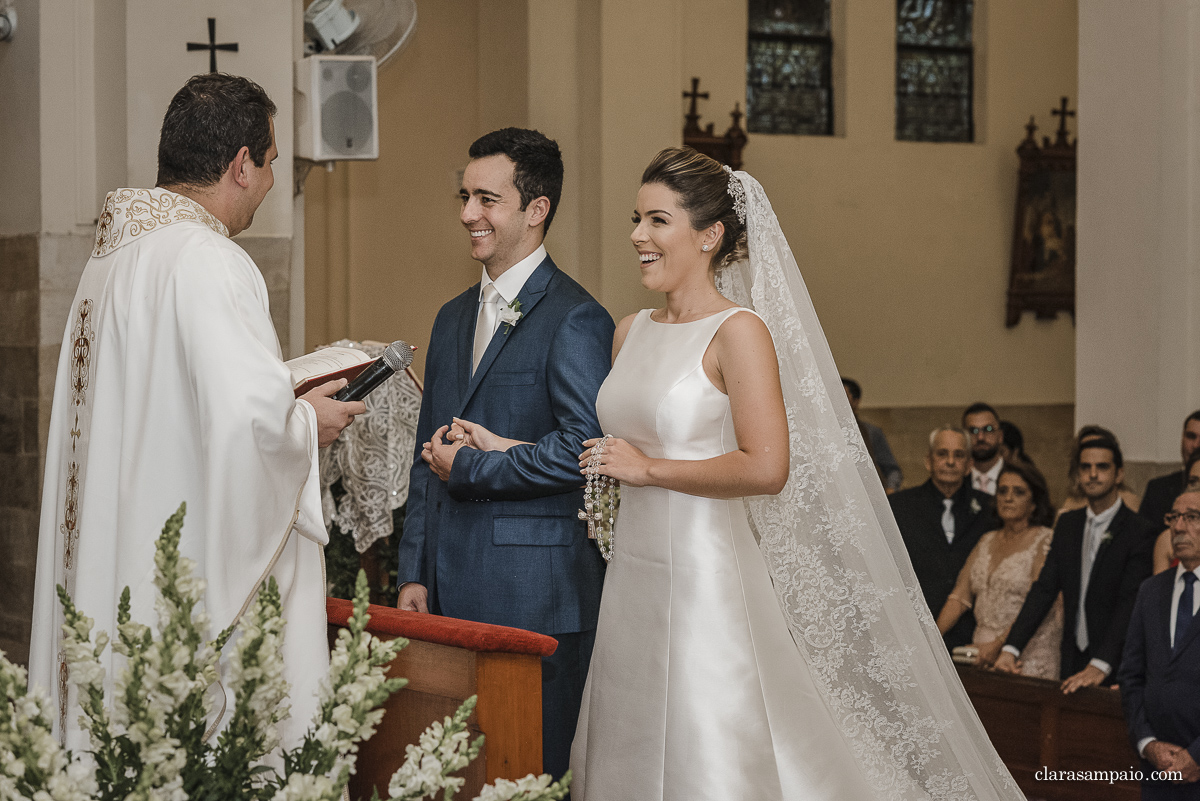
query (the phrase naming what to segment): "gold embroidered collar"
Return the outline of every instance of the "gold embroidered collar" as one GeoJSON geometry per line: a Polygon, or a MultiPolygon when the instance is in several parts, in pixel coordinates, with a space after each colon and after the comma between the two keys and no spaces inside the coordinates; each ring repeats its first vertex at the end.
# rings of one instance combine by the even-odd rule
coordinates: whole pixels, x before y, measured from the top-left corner
{"type": "Polygon", "coordinates": [[[93,257],[102,257],[145,234],[174,223],[184,221],[199,221],[223,236],[229,237],[228,228],[198,203],[186,197],[162,188],[146,189],[124,188],[108,193],[98,224],[93,257]]]}

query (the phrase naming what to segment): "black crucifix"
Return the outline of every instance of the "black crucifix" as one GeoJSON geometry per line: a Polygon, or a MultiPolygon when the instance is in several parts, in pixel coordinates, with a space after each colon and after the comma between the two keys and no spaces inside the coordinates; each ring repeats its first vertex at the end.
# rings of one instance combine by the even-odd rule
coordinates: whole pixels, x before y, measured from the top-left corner
{"type": "Polygon", "coordinates": [[[683,92],[683,97],[690,100],[690,110],[685,119],[685,133],[700,133],[701,130],[698,123],[700,115],[698,114],[697,99],[709,99],[709,92],[700,93],[698,90],[700,79],[696,77],[691,78],[692,88],[690,92],[683,92]]]}
{"type": "Polygon", "coordinates": [[[215,18],[208,18],[207,21],[208,26],[209,44],[189,42],[187,44],[187,49],[189,52],[193,51],[208,50],[210,57],[210,72],[217,72],[217,67],[216,52],[219,50],[233,52],[238,52],[238,43],[224,43],[220,44],[216,43],[215,30],[216,21],[215,18]]]}
{"type": "Polygon", "coordinates": [[[1052,115],[1061,117],[1056,137],[1056,145],[1068,145],[1067,118],[1076,116],[1076,112],[1068,110],[1068,97],[1061,97],[1061,108],[1050,111],[1052,115]]]}

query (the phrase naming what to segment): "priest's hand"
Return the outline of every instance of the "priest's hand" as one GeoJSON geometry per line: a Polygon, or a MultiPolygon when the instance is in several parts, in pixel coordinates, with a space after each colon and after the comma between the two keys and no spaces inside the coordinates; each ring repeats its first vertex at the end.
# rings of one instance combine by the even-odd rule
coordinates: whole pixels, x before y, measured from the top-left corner
{"type": "Polygon", "coordinates": [[[365,413],[366,409],[365,403],[361,401],[344,402],[335,400],[330,397],[348,384],[345,378],[323,384],[311,390],[299,398],[311,404],[316,414],[318,430],[318,444],[320,448],[326,447],[336,440],[343,429],[352,423],[356,415],[365,413]]]}
{"type": "Polygon", "coordinates": [[[430,467],[433,472],[444,482],[448,482],[454,459],[459,449],[466,447],[463,440],[456,441],[451,444],[445,444],[445,438],[451,427],[443,425],[434,434],[431,440],[423,445],[421,457],[430,467]]]}
{"type": "Polygon", "coordinates": [[[1090,664],[1082,670],[1064,680],[1061,686],[1063,694],[1070,694],[1084,687],[1091,687],[1099,685],[1107,675],[1096,667],[1090,664]]]}
{"type": "Polygon", "coordinates": [[[428,592],[426,587],[416,582],[408,582],[400,587],[396,607],[401,610],[416,612],[424,614],[428,614],[428,592]]]}

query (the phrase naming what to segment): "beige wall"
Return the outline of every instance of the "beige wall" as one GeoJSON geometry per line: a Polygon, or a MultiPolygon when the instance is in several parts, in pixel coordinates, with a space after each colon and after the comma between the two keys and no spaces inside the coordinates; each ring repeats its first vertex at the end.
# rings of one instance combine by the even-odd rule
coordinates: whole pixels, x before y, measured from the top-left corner
{"type": "MultiPolygon", "coordinates": [[[[711,0],[507,0],[499,6],[478,1],[424,5],[412,46],[381,71],[381,159],[311,174],[307,183],[307,345],[342,337],[425,340],[438,306],[478,279],[457,220],[454,178],[474,137],[500,124],[531,124],[561,141],[567,168],[565,195],[547,244],[566,270],[580,279],[617,318],[658,301],[641,287],[628,239],[629,218],[641,170],[657,149],[679,143],[684,105],[680,92],[696,74],[713,97],[701,106],[705,119],[724,127],[734,103],[744,103],[746,3],[711,0]]],[[[979,398],[1010,405],[1074,402],[1074,329],[1069,316],[1047,322],[1026,317],[1014,330],[1003,326],[1017,166],[1015,151],[1030,113],[1047,129],[1059,97],[1076,95],[1076,4],[1071,0],[1007,0],[976,3],[978,142],[966,145],[894,142],[894,3],[836,2],[841,107],[837,138],[752,135],[745,154],[747,168],[764,182],[795,251],[840,366],[863,381],[867,407],[958,406],[979,398]]]]}
{"type": "MultiPolygon", "coordinates": [[[[1070,317],[1035,322],[1028,313],[1014,330],[1003,327],[1018,160],[1014,152],[1031,113],[1046,134],[1052,122],[1049,112],[1063,94],[1076,101],[1076,3],[1071,0],[988,0],[976,3],[977,142],[969,144],[898,143],[894,138],[894,3],[835,1],[835,29],[846,32],[834,47],[846,77],[843,106],[835,109],[846,134],[833,137],[752,135],[745,151],[745,168],[762,181],[793,247],[840,369],[864,383],[866,406],[953,406],[983,398],[997,404],[1054,404],[1074,401],[1074,332],[1070,317]]],[[[705,119],[724,129],[734,102],[744,103],[745,3],[695,0],[685,18],[682,86],[692,75],[701,77],[712,98],[702,103],[705,119]]]]}

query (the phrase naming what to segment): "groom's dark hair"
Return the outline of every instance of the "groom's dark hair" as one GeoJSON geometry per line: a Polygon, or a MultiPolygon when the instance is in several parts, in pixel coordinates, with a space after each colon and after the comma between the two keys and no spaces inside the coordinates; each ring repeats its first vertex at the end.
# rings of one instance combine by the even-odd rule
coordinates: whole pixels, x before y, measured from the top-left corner
{"type": "Polygon", "coordinates": [[[478,139],[469,148],[469,158],[476,159],[497,155],[504,155],[514,162],[514,184],[520,195],[522,212],[533,200],[545,196],[549,202],[549,210],[544,221],[543,235],[548,232],[560,200],[564,171],[560,150],[556,142],[535,130],[509,127],[486,134],[478,139]]]}

